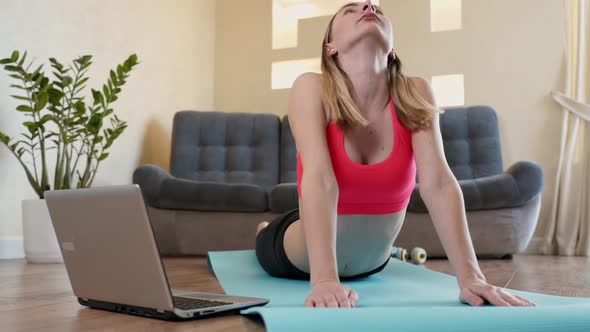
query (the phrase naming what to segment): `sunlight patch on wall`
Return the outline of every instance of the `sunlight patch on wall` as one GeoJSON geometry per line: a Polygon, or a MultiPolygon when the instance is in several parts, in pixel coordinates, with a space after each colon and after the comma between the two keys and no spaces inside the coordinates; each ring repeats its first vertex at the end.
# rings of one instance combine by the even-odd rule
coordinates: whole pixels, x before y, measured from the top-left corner
{"type": "Polygon", "coordinates": [[[305,72],[312,72],[321,73],[321,60],[318,56],[317,58],[302,59],[298,60],[280,61],[272,62],[271,79],[272,90],[281,89],[287,89],[291,87],[295,79],[301,74],[305,72]]]}
{"type": "Polygon", "coordinates": [[[461,106],[465,104],[464,95],[464,74],[453,74],[451,75],[447,75],[433,76],[431,80],[431,84],[434,92],[434,96],[438,107],[453,106],[461,106]]]}
{"type": "MultiPolygon", "coordinates": [[[[273,0],[272,5],[272,49],[296,48],[298,44],[298,22],[300,19],[324,16],[331,16],[343,5],[354,1],[344,0],[273,0]]],[[[379,5],[377,0],[372,3],[379,5]]]]}
{"type": "Polygon", "coordinates": [[[430,16],[431,32],[454,30],[458,30],[462,28],[462,0],[430,0],[430,16]]]}

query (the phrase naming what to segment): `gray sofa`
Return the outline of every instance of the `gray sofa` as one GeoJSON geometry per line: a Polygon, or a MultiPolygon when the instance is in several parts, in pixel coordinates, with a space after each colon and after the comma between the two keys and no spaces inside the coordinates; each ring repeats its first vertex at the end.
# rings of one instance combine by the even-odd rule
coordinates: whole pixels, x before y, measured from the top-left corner
{"type": "MultiPolygon", "coordinates": [[[[280,117],[274,114],[180,111],[174,115],[170,173],[155,165],[148,164],[138,167],[133,174],[133,181],[141,188],[161,252],[166,256],[189,255],[205,255],[208,251],[254,249],[256,225],[263,220],[269,221],[280,214],[298,206],[296,183],[296,150],[287,115],[280,117]]],[[[477,256],[481,258],[508,257],[525,249],[535,229],[540,209],[543,186],[543,172],[539,165],[530,161],[519,161],[503,171],[497,116],[490,106],[446,107],[440,122],[446,158],[462,189],[469,229],[477,256]]],[[[404,223],[394,245],[410,249],[416,246],[426,249],[430,258],[446,256],[425,205],[420,196],[418,182],[410,200],[404,223]]]]}

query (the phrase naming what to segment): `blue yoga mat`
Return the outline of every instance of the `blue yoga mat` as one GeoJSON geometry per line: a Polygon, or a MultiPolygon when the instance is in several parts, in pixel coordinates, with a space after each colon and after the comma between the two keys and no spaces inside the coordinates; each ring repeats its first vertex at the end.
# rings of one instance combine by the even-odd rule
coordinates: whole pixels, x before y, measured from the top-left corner
{"type": "Polygon", "coordinates": [[[240,314],[261,316],[268,332],[285,331],[439,331],[548,331],[555,332],[590,331],[590,298],[563,297],[509,289],[511,293],[519,295],[536,303],[537,307],[499,307],[488,305],[477,307],[462,303],[458,300],[459,290],[455,277],[393,258],[383,270],[366,278],[341,282],[357,291],[360,296],[356,308],[322,308],[304,307],[304,301],[310,290],[309,281],[278,278],[268,275],[258,263],[254,250],[239,250],[235,251],[208,251],[208,264],[227,294],[268,298],[270,302],[264,306],[253,307],[241,310],[240,314]]]}

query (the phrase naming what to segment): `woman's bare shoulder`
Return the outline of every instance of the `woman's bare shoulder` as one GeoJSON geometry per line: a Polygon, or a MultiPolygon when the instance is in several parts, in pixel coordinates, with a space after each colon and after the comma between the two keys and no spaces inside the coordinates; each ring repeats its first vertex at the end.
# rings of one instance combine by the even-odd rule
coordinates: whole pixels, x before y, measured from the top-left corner
{"type": "Polygon", "coordinates": [[[326,106],[322,97],[323,91],[323,75],[319,73],[311,72],[304,72],[295,79],[305,84],[300,84],[300,86],[305,86],[305,89],[310,98],[317,98],[321,101],[322,107],[325,117],[327,123],[331,120],[326,106]]]}

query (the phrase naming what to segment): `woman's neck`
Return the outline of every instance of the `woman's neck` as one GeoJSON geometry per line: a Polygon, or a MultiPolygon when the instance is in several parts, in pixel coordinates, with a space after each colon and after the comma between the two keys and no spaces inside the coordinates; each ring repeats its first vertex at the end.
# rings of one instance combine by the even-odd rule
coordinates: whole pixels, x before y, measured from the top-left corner
{"type": "Polygon", "coordinates": [[[390,93],[388,84],[387,63],[387,54],[383,54],[382,50],[375,46],[375,41],[365,40],[364,46],[362,41],[348,50],[347,53],[338,54],[338,59],[342,68],[348,74],[357,95],[353,97],[362,114],[368,117],[375,113],[381,112],[389,99],[390,93]]]}

